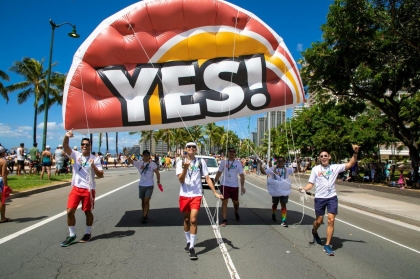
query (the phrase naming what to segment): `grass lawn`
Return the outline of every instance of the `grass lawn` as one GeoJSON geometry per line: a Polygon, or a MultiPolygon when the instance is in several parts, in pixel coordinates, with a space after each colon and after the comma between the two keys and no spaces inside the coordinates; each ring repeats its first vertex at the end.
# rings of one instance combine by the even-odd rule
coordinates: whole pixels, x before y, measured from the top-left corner
{"type": "Polygon", "coordinates": [[[52,185],[58,184],[62,182],[70,182],[72,177],[71,173],[67,174],[60,174],[59,176],[51,175],[51,181],[48,181],[47,175],[44,173],[44,179],[40,181],[40,175],[20,175],[22,176],[10,175],[8,177],[8,185],[12,188],[14,192],[18,192],[47,186],[52,185]]]}

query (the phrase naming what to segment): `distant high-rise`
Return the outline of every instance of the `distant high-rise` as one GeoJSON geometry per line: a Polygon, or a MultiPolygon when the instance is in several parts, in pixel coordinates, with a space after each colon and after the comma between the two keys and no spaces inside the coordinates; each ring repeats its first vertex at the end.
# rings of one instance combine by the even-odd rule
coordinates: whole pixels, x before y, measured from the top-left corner
{"type": "Polygon", "coordinates": [[[282,124],[286,121],[286,112],[284,111],[270,111],[272,112],[267,112],[267,116],[260,118],[257,119],[257,126],[256,139],[255,143],[257,147],[258,146],[262,144],[264,138],[266,133],[268,130],[268,114],[271,114],[270,115],[270,128],[274,128],[277,127],[282,124]]]}

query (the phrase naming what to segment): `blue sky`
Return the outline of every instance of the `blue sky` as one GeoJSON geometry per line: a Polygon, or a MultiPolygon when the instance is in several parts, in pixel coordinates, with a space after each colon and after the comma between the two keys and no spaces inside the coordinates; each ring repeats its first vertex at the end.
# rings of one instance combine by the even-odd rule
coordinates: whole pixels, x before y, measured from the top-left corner
{"type": "MultiPolygon", "coordinates": [[[[10,75],[10,82],[2,82],[6,85],[20,81],[20,77],[7,71],[12,65],[14,61],[20,61],[24,57],[34,58],[40,61],[44,58],[44,65],[47,69],[50,45],[51,31],[50,18],[57,24],[69,22],[77,26],[77,31],[80,35],[80,39],[71,39],[67,34],[72,31],[70,26],[64,25],[55,30],[53,57],[52,61],[59,64],[52,70],[64,73],[68,73],[75,52],[92,31],[106,18],[137,1],[123,0],[16,0],[12,1],[0,1],[2,36],[0,43],[0,69],[10,75]]],[[[239,6],[253,13],[261,19],[283,38],[295,60],[301,59],[301,52],[310,46],[312,42],[321,41],[322,37],[320,26],[325,23],[329,5],[334,1],[330,0],[297,0],[293,1],[275,0],[231,0],[230,2],[239,6]]],[[[0,97],[0,143],[7,148],[17,147],[22,141],[27,148],[32,146],[33,108],[33,99],[21,105],[17,104],[17,93],[11,93],[9,103],[0,97]]],[[[62,109],[57,106],[49,110],[47,142],[54,149],[61,142],[65,132],[63,128],[62,109]]],[[[235,131],[240,137],[248,137],[248,123],[250,123],[250,131],[256,131],[256,119],[265,114],[251,115],[251,119],[245,118],[225,120],[217,123],[235,131]]],[[[127,132],[119,132],[119,145],[120,151],[123,146],[131,146],[138,143],[139,138],[135,136],[129,136],[127,132]]],[[[44,114],[39,114],[37,128],[37,141],[40,147],[42,143],[42,135],[44,114]]],[[[115,133],[109,133],[109,142],[111,151],[115,149],[115,133]]],[[[73,145],[79,145],[80,139],[83,135],[78,135],[69,142],[73,145]]],[[[95,135],[93,151],[98,151],[97,133],[95,135]]],[[[101,151],[106,150],[103,142],[101,151]]]]}

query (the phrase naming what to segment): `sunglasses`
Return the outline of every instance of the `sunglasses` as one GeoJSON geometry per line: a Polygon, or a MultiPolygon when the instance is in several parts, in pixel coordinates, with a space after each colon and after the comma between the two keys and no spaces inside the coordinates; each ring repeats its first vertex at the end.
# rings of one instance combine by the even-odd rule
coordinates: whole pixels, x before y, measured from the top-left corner
{"type": "Polygon", "coordinates": [[[284,160],[277,160],[277,162],[284,162],[284,160]]]}
{"type": "Polygon", "coordinates": [[[81,143],[81,146],[90,146],[90,144],[88,143],[81,143]]]}
{"type": "Polygon", "coordinates": [[[186,148],[196,148],[196,146],[192,145],[187,145],[186,148]]]}
{"type": "Polygon", "coordinates": [[[234,150],[229,150],[228,152],[232,153],[236,153],[236,151],[234,150]]]}
{"type": "Polygon", "coordinates": [[[318,157],[322,158],[326,158],[330,155],[321,155],[318,157]]]}
{"type": "Polygon", "coordinates": [[[147,154],[143,154],[143,156],[150,156],[150,154],[146,153],[147,154]]]}

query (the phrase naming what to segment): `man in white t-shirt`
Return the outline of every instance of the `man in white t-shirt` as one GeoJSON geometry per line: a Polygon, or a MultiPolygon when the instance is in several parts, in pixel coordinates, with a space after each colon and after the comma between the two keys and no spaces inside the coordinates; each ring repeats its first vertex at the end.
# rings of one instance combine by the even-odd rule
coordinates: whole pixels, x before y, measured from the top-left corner
{"type": "MultiPolygon", "coordinates": [[[[281,156],[276,156],[276,162],[274,166],[265,170],[261,167],[261,173],[265,175],[270,175],[271,180],[275,180],[275,184],[278,189],[272,189],[275,191],[271,192],[269,187],[269,194],[272,195],[272,221],[276,222],[276,213],[279,201],[281,205],[281,226],[288,227],[286,219],[287,215],[287,205],[291,187],[291,182],[289,176],[293,174],[297,171],[292,167],[285,167],[285,158],[281,156]]],[[[269,182],[269,179],[266,181],[269,182]]]]}
{"type": "Polygon", "coordinates": [[[74,136],[72,130],[66,133],[63,140],[63,144],[64,150],[74,162],[73,169],[72,183],[73,187],[68,197],[67,210],[67,222],[69,229],[69,236],[61,244],[62,247],[67,247],[74,243],[76,239],[75,226],[76,222],[75,215],[76,210],[80,202],[82,202],[82,209],[85,213],[86,219],[86,230],[84,235],[79,242],[88,242],[91,238],[91,229],[94,218],[92,211],[94,207],[95,195],[95,182],[94,178],[95,174],[99,178],[103,178],[103,172],[102,165],[99,158],[91,154],[91,144],[89,138],[83,138],[81,141],[81,152],[71,149],[69,145],[69,138],[74,136]]]}
{"type": "Polygon", "coordinates": [[[142,206],[143,216],[141,219],[141,223],[146,223],[150,206],[150,200],[152,196],[154,188],[154,175],[156,173],[157,183],[161,188],[160,181],[160,176],[159,169],[155,162],[152,161],[150,157],[150,153],[148,150],[144,150],[142,154],[142,160],[138,161],[135,156],[133,161],[132,156],[128,156],[128,163],[133,165],[138,171],[140,175],[139,188],[139,197],[142,201],[142,206]]]}
{"type": "Polygon", "coordinates": [[[218,171],[215,177],[215,181],[219,181],[220,176],[223,172],[221,183],[222,188],[221,192],[223,196],[222,205],[222,214],[223,220],[221,226],[225,227],[227,224],[227,207],[229,198],[231,198],[234,206],[234,212],[236,221],[239,221],[240,219],[238,212],[239,206],[239,196],[238,177],[238,173],[240,177],[241,190],[241,194],[244,194],[246,190],[245,190],[244,186],[245,178],[243,169],[241,161],[235,160],[236,151],[235,148],[230,147],[232,148],[228,148],[228,156],[227,160],[221,161],[218,171]]]}
{"type": "Polygon", "coordinates": [[[305,192],[311,189],[315,183],[316,188],[315,191],[315,201],[314,203],[316,218],[313,224],[312,234],[316,243],[322,245],[322,241],[317,232],[322,223],[326,207],[328,211],[328,217],[327,238],[324,247],[324,251],[330,256],[335,256],[330,244],[333,234],[335,217],[338,213],[338,200],[335,187],[335,182],[339,173],[350,169],[357,161],[357,156],[360,147],[357,145],[352,145],[353,151],[353,155],[350,160],[350,161],[345,164],[329,164],[331,157],[328,151],[324,150],[320,152],[319,157],[321,164],[312,168],[308,183],[303,189],[300,189],[301,192],[305,192]]]}
{"type": "Polygon", "coordinates": [[[21,175],[22,169],[25,175],[26,175],[25,164],[24,165],[25,161],[24,147],[24,143],[20,143],[20,147],[18,148],[17,149],[17,169],[16,173],[19,177],[21,175]]]}
{"type": "Polygon", "coordinates": [[[201,175],[205,177],[206,181],[216,197],[223,199],[222,195],[217,193],[209,174],[205,160],[198,159],[194,156],[197,150],[197,145],[193,142],[188,142],[185,147],[187,153],[184,159],[177,162],[176,171],[180,184],[179,202],[180,210],[184,216],[184,233],[187,241],[187,245],[184,250],[189,253],[191,260],[198,260],[194,247],[197,231],[197,216],[200,208],[202,197],[202,192],[201,175]]]}

